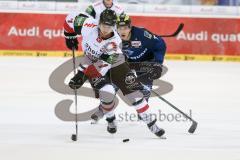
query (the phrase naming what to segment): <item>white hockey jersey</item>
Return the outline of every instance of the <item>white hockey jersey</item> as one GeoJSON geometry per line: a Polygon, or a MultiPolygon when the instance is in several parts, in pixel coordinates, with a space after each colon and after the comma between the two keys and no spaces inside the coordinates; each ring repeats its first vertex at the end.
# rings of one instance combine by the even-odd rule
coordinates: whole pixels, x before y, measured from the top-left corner
{"type": "MultiPolygon", "coordinates": [[[[118,34],[114,29],[113,31],[114,35],[111,37],[107,39],[102,39],[99,37],[99,33],[98,22],[97,20],[90,17],[85,20],[82,26],[81,32],[82,40],[82,49],[84,53],[84,55],[91,61],[87,62],[87,61],[84,62],[86,66],[83,67],[87,67],[90,63],[94,63],[98,61],[102,61],[103,62],[98,62],[97,66],[99,67],[100,66],[105,64],[107,63],[99,59],[102,54],[109,54],[107,55],[115,54],[119,54],[123,56],[122,50],[121,49],[122,41],[118,34]],[[99,63],[102,65],[98,65],[99,63]]],[[[72,33],[74,32],[74,27],[73,25],[76,14],[72,13],[74,14],[69,14],[66,18],[65,22],[64,27],[65,32],[72,33]]],[[[98,68],[100,73],[104,75],[111,66],[110,64],[106,64],[109,66],[108,67],[102,68],[98,68]]]]}
{"type": "MultiPolygon", "coordinates": [[[[86,13],[94,18],[98,21],[99,21],[100,17],[100,15],[106,8],[103,2],[103,0],[99,1],[98,1],[94,3],[86,9],[86,13]]],[[[119,15],[125,11],[115,2],[113,2],[113,4],[111,8],[108,8],[116,12],[117,15],[119,15]]]]}
{"type": "Polygon", "coordinates": [[[99,37],[99,34],[98,21],[92,18],[87,18],[83,24],[82,31],[81,29],[82,37],[82,48],[86,56],[93,60],[96,59],[97,59],[103,54],[116,54],[114,53],[122,54],[121,48],[121,43],[122,41],[118,34],[115,30],[113,30],[114,34],[111,38],[104,40],[99,37]]]}
{"type": "MultiPolygon", "coordinates": [[[[104,40],[99,37],[99,33],[98,22],[97,20],[90,17],[85,20],[82,26],[81,34],[82,38],[82,48],[84,53],[88,56],[94,58],[94,57],[99,58],[100,55],[104,53],[110,54],[114,53],[118,53],[122,54],[121,47],[122,40],[121,39],[118,34],[115,30],[113,30],[114,34],[111,38],[104,40]]],[[[72,13],[67,16],[64,24],[64,28],[65,32],[72,33],[74,32],[74,25],[73,25],[75,17],[79,14],[75,13],[72,13]]]]}

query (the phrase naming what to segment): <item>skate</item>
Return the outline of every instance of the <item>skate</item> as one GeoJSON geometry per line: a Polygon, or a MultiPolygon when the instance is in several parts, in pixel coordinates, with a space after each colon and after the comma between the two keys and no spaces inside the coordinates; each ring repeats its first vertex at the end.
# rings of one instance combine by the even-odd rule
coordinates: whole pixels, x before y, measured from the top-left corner
{"type": "Polygon", "coordinates": [[[97,111],[91,115],[92,122],[90,123],[92,124],[96,124],[102,117],[103,119],[104,114],[101,108],[99,107],[97,111]]]}
{"type": "Polygon", "coordinates": [[[113,117],[107,118],[106,119],[107,123],[108,121],[107,131],[112,134],[116,133],[117,131],[116,119],[115,114],[113,117]]]}
{"type": "Polygon", "coordinates": [[[156,135],[156,136],[161,137],[163,136],[165,132],[164,129],[160,128],[156,125],[156,121],[158,121],[156,119],[147,125],[150,131],[156,135]]]}

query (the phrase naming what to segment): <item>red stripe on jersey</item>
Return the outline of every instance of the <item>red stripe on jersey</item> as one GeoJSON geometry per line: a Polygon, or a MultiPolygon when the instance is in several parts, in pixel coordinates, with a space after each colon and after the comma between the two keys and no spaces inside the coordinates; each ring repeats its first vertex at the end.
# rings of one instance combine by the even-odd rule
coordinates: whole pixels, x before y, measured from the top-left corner
{"type": "Polygon", "coordinates": [[[147,105],[146,105],[143,107],[139,109],[137,109],[138,114],[139,113],[142,113],[146,111],[149,107],[148,103],[147,105]]]}
{"type": "Polygon", "coordinates": [[[98,26],[97,25],[93,23],[88,23],[84,24],[84,26],[93,28],[94,27],[98,26]]]}
{"type": "Polygon", "coordinates": [[[66,21],[64,23],[64,30],[68,33],[74,33],[74,30],[70,27],[66,21]]]}

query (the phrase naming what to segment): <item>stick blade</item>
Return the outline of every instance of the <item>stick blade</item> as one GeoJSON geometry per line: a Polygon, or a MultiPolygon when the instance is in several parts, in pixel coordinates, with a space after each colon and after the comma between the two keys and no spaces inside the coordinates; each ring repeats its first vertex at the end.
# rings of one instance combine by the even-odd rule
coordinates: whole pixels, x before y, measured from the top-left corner
{"type": "Polygon", "coordinates": [[[71,138],[73,142],[74,141],[77,141],[77,135],[76,134],[72,134],[71,138]]]}
{"type": "Polygon", "coordinates": [[[184,25],[184,23],[180,23],[178,30],[182,31],[181,30],[183,29],[184,25]]]}
{"type": "Polygon", "coordinates": [[[190,128],[189,128],[188,132],[192,134],[193,133],[194,133],[197,127],[198,123],[195,121],[193,121],[193,122],[190,128]]]}
{"type": "Polygon", "coordinates": [[[181,23],[176,31],[173,35],[174,37],[178,35],[182,30],[184,26],[184,23],[181,23]]]}
{"type": "Polygon", "coordinates": [[[175,37],[181,32],[184,27],[184,23],[180,23],[177,29],[173,34],[167,35],[158,35],[161,37],[175,37]]]}

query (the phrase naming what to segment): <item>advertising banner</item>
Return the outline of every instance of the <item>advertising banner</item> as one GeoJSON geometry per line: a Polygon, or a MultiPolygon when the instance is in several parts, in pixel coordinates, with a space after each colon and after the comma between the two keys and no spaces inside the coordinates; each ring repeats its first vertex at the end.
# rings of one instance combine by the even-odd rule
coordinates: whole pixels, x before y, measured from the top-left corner
{"type": "MultiPolygon", "coordinates": [[[[180,23],[184,23],[186,25],[177,37],[164,38],[167,44],[167,56],[176,55],[180,55],[172,59],[187,59],[180,56],[188,56],[190,61],[192,54],[201,59],[208,59],[212,60],[212,56],[216,56],[223,57],[230,56],[231,59],[240,56],[240,19],[220,18],[198,18],[194,17],[190,18],[186,17],[167,17],[145,16],[131,16],[132,18],[133,25],[144,27],[150,31],[158,35],[165,35],[173,33],[177,28],[180,23]]],[[[65,45],[65,42],[63,32],[63,24],[66,15],[62,14],[11,13],[0,13],[0,55],[23,55],[30,56],[28,55],[48,56],[68,56],[69,52],[65,45]]],[[[81,38],[78,39],[81,43],[81,38]]]]}

